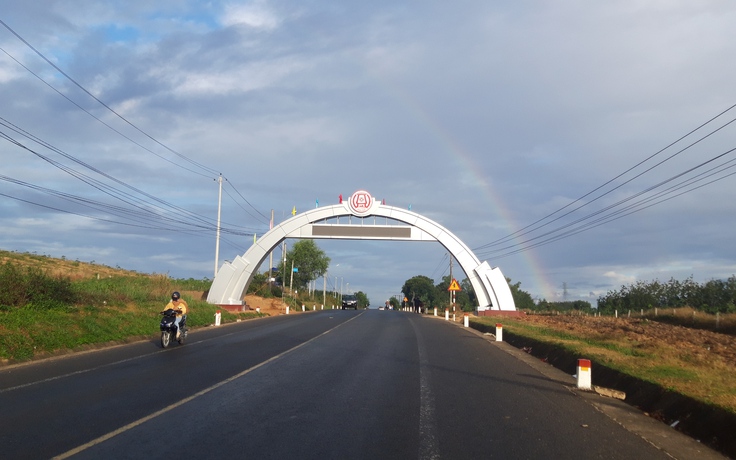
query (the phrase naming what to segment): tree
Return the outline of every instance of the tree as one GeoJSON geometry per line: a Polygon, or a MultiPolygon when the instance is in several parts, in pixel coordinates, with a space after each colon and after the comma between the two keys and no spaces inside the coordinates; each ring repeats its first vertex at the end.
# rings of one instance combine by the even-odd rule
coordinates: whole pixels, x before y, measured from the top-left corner
{"type": "Polygon", "coordinates": [[[402,287],[402,292],[411,304],[415,299],[419,300],[427,307],[438,304],[442,300],[432,280],[428,276],[420,275],[407,280],[402,287]]]}
{"type": "Polygon", "coordinates": [[[366,294],[361,291],[357,291],[355,294],[356,297],[358,302],[358,308],[362,308],[362,309],[366,308],[370,305],[369,300],[366,294]]]}
{"type": "MultiPolygon", "coordinates": [[[[459,283],[461,290],[455,293],[455,304],[463,311],[473,311],[475,308],[475,303],[476,297],[471,283],[467,277],[459,283]]],[[[442,281],[437,284],[436,288],[440,296],[444,295],[444,299],[438,303],[440,307],[445,308],[450,305],[450,296],[448,290],[452,281],[451,277],[448,275],[443,277],[442,281]]]]}
{"type": "Polygon", "coordinates": [[[329,267],[330,259],[316,244],[313,240],[302,240],[295,243],[286,255],[286,263],[282,264],[280,276],[283,285],[288,287],[291,283],[292,269],[292,263],[295,270],[293,273],[293,288],[298,289],[304,289],[312,281],[324,275],[329,267]]]}
{"type": "Polygon", "coordinates": [[[401,300],[397,299],[396,296],[392,296],[389,300],[389,303],[395,311],[399,309],[401,304],[401,300]]]}
{"type": "Polygon", "coordinates": [[[534,309],[535,305],[532,296],[527,292],[520,289],[521,282],[511,284],[511,278],[506,278],[506,282],[507,281],[511,290],[512,295],[517,310],[530,309],[534,309]]]}

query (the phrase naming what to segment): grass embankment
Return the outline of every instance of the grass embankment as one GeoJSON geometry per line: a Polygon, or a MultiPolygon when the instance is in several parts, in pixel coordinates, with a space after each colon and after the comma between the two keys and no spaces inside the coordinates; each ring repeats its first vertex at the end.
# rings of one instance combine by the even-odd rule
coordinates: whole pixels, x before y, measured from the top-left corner
{"type": "MultiPolygon", "coordinates": [[[[164,275],[148,275],[77,262],[62,261],[41,256],[0,252],[4,262],[0,263],[0,361],[22,361],[67,350],[77,350],[113,342],[123,342],[156,336],[159,331],[160,312],[169,300],[172,291],[178,290],[189,304],[188,323],[191,328],[212,324],[218,307],[202,300],[202,293],[209,288],[210,280],[172,279],[164,275]]],[[[241,318],[261,316],[253,312],[234,314],[222,310],[222,322],[228,322],[241,318]]]]}
{"type": "MultiPolygon", "coordinates": [[[[619,318],[579,316],[555,317],[530,316],[523,318],[502,318],[504,332],[559,346],[581,358],[592,359],[594,379],[596,362],[626,374],[703,402],[717,406],[736,414],[736,351],[734,338],[727,335],[663,324],[643,318],[619,318]]],[[[471,320],[488,328],[499,322],[499,318],[479,317],[471,320]]],[[[576,369],[564,369],[572,374],[576,369]]]]}

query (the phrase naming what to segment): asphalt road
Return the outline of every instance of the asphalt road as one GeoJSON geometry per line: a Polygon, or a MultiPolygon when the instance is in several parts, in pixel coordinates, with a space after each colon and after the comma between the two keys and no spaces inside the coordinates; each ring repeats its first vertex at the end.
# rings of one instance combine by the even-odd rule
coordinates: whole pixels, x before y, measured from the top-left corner
{"type": "Polygon", "coordinates": [[[350,311],[334,310],[262,319],[190,332],[188,343],[162,350],[156,340],[0,369],[0,456],[4,459],[67,458],[126,458],[391,459],[475,459],[500,458],[559,459],[665,459],[671,456],[621,426],[576,393],[478,334],[436,318],[395,311],[350,311]]]}

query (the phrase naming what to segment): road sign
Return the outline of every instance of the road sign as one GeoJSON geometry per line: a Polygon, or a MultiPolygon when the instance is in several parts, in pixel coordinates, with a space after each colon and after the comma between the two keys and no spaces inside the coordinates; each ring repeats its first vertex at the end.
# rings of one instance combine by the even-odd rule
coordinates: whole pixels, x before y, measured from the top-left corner
{"type": "Polygon", "coordinates": [[[455,279],[453,279],[448,289],[448,291],[461,291],[461,289],[458,283],[455,279]]]}

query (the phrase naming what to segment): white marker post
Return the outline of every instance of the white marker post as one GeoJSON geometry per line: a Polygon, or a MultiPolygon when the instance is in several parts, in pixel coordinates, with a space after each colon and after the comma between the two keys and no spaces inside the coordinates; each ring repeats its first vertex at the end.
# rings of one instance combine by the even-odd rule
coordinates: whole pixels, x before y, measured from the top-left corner
{"type": "Polygon", "coordinates": [[[503,328],[501,323],[497,323],[496,326],[496,341],[499,342],[503,341],[503,328]]]}
{"type": "Polygon", "coordinates": [[[215,326],[217,326],[221,325],[221,312],[218,310],[214,316],[215,316],[215,326]]]}
{"type": "Polygon", "coordinates": [[[469,327],[469,318],[468,314],[464,314],[464,327],[469,327]]]}
{"type": "Polygon", "coordinates": [[[445,319],[446,321],[449,320],[449,310],[447,309],[445,309],[445,319]]]}
{"type": "Polygon", "coordinates": [[[260,314],[260,307],[257,307],[256,310],[256,312],[260,314]]]}
{"type": "Polygon", "coordinates": [[[591,361],[588,359],[578,359],[577,372],[577,388],[585,390],[591,390],[592,385],[591,384],[592,379],[591,376],[591,361]]]}
{"type": "Polygon", "coordinates": [[[437,312],[437,308],[435,306],[434,311],[434,316],[438,316],[437,312]]]}
{"type": "Polygon", "coordinates": [[[288,316],[289,312],[290,307],[288,306],[286,306],[286,313],[288,316]]]}

